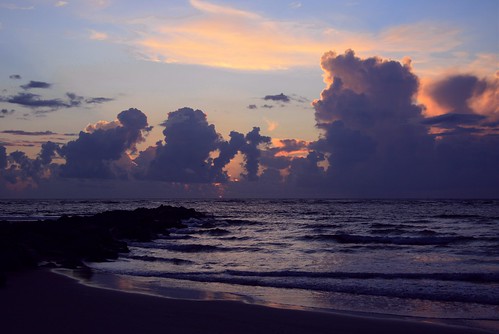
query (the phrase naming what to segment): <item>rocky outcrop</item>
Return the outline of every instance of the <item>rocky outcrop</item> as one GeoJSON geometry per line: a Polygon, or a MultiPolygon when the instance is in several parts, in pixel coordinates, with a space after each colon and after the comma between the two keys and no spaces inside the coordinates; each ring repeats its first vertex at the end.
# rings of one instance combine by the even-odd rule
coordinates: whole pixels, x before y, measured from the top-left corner
{"type": "Polygon", "coordinates": [[[24,222],[0,221],[0,282],[5,272],[35,267],[44,262],[70,268],[74,268],[82,265],[82,261],[104,261],[117,258],[120,253],[128,252],[127,240],[149,241],[161,234],[167,234],[170,227],[182,227],[182,221],[191,218],[200,218],[204,215],[192,209],[179,207],[161,206],[153,209],[140,208],[132,211],[122,210],[109,211],[90,216],[63,216],[55,221],[51,220],[24,222]]]}

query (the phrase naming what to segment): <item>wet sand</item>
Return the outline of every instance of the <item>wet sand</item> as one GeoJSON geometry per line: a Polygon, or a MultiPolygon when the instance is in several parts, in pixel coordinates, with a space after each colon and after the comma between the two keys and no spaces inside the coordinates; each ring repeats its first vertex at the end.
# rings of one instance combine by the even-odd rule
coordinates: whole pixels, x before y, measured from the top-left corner
{"type": "Polygon", "coordinates": [[[388,334],[393,333],[458,334],[487,333],[482,331],[415,321],[395,319],[279,309],[227,301],[191,301],[170,299],[89,287],[81,284],[70,278],[45,270],[41,269],[10,275],[6,285],[0,288],[0,332],[7,333],[165,333],[290,333],[381,333],[388,334]]]}

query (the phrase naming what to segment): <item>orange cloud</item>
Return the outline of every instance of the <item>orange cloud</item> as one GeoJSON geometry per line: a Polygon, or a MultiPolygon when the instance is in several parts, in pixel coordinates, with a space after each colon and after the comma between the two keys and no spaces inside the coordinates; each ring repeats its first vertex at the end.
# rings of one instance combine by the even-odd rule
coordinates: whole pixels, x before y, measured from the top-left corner
{"type": "Polygon", "coordinates": [[[279,21],[259,14],[226,6],[216,5],[202,0],[191,0],[190,5],[195,11],[193,15],[187,17],[164,19],[157,17],[150,17],[128,21],[127,24],[133,25],[133,32],[140,37],[121,43],[132,44],[138,55],[144,59],[158,62],[192,64],[243,70],[277,70],[300,66],[317,66],[319,57],[326,51],[333,49],[340,51],[353,48],[361,55],[376,53],[381,51],[385,54],[404,52],[417,54],[448,51],[460,45],[458,29],[435,24],[423,23],[393,27],[377,34],[341,31],[321,23],[279,21]]]}
{"type": "Polygon", "coordinates": [[[266,119],[264,119],[267,124],[267,130],[270,132],[274,131],[278,126],[278,124],[277,122],[264,118],[266,119]]]}
{"type": "Polygon", "coordinates": [[[94,30],[90,30],[90,34],[89,38],[93,40],[106,40],[109,38],[108,34],[107,34],[103,32],[99,32],[94,30]]]}

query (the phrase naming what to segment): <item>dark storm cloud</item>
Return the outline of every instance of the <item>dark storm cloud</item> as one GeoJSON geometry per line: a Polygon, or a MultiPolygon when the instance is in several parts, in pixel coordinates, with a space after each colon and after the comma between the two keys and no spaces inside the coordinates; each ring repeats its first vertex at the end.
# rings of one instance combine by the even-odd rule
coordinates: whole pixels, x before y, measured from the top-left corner
{"type": "Polygon", "coordinates": [[[284,139],[279,141],[280,145],[276,147],[267,148],[266,150],[262,151],[261,164],[268,168],[282,169],[286,169],[290,167],[291,161],[296,158],[288,153],[295,152],[306,152],[308,149],[308,143],[304,141],[293,139],[284,139]]]}
{"type": "Polygon", "coordinates": [[[261,153],[261,145],[269,145],[271,138],[260,135],[260,129],[255,127],[245,135],[235,131],[231,131],[229,140],[225,141],[221,135],[216,132],[214,125],[208,123],[206,116],[202,111],[189,108],[182,108],[168,114],[168,119],[162,123],[164,127],[165,143],[157,143],[156,147],[149,148],[138,157],[135,162],[142,168],[150,160],[149,170],[145,174],[146,178],[173,182],[192,183],[226,182],[229,178],[223,168],[239,153],[243,154],[245,172],[243,172],[243,177],[248,180],[253,181],[257,180],[261,153]],[[215,151],[219,154],[213,154],[214,158],[210,157],[215,151]]]}
{"type": "Polygon", "coordinates": [[[143,134],[149,130],[146,115],[136,108],[131,108],[118,114],[118,120],[114,123],[108,123],[107,127],[102,125],[91,127],[91,132],[80,132],[78,139],[71,141],[60,149],[60,155],[66,159],[66,163],[61,166],[61,176],[65,177],[86,178],[104,178],[127,177],[127,171],[121,168],[116,162],[125,157],[125,152],[136,150],[136,144],[143,141],[143,134]]]}
{"type": "Polygon", "coordinates": [[[34,89],[34,88],[47,89],[51,88],[52,84],[46,82],[38,81],[30,81],[30,82],[24,85],[21,85],[20,87],[25,90],[34,89]]]}
{"type": "Polygon", "coordinates": [[[155,159],[151,163],[147,177],[164,181],[181,182],[187,183],[192,182],[198,183],[209,182],[220,177],[221,168],[213,169],[210,153],[218,148],[222,140],[221,136],[217,133],[213,124],[209,124],[203,111],[189,108],[182,108],[168,114],[168,118],[161,125],[165,127],[163,133],[165,137],[165,144],[157,146],[155,159]]]}
{"type": "Polygon", "coordinates": [[[290,97],[282,93],[275,95],[266,95],[263,99],[267,101],[277,101],[286,103],[290,102],[290,97]]]}
{"type": "Polygon", "coordinates": [[[24,152],[18,151],[14,151],[7,156],[7,164],[8,168],[3,170],[1,174],[2,178],[9,184],[13,185],[18,184],[22,185],[22,187],[34,186],[39,179],[43,170],[44,169],[40,160],[38,159],[30,159],[24,152]]]}
{"type": "Polygon", "coordinates": [[[242,153],[244,157],[244,161],[243,166],[246,172],[241,176],[250,181],[254,181],[258,180],[258,171],[260,164],[260,160],[262,153],[261,145],[269,145],[271,141],[270,137],[260,135],[260,128],[255,127],[245,135],[235,131],[231,131],[229,141],[220,143],[219,148],[220,154],[214,161],[214,168],[221,169],[233,159],[238,152],[242,153]]]}
{"type": "Polygon", "coordinates": [[[0,133],[10,134],[14,135],[29,136],[39,136],[54,135],[58,134],[51,131],[32,131],[14,130],[2,130],[4,131],[0,131],[0,133]]]}
{"type": "Polygon", "coordinates": [[[20,75],[14,74],[9,76],[10,79],[14,79],[18,80],[22,79],[20,75]]]}
{"type": "Polygon", "coordinates": [[[310,147],[328,156],[327,186],[330,193],[357,196],[416,196],[434,194],[449,196],[480,194],[488,196],[499,188],[499,176],[494,170],[499,170],[499,161],[496,151],[499,144],[498,136],[489,135],[475,136],[476,130],[464,127],[484,121],[484,116],[473,114],[472,108],[459,106],[475,95],[467,92],[484,92],[479,80],[468,77],[449,77],[433,87],[432,94],[438,102],[453,110],[454,115],[444,115],[423,119],[421,107],[412,103],[418,90],[418,78],[412,73],[411,68],[398,62],[374,58],[360,59],[350,50],[341,55],[330,52],[322,56],[322,66],[331,85],[322,92],[320,100],[314,102],[317,127],[323,131],[323,136],[310,147]],[[429,133],[429,125],[437,125],[448,130],[447,135],[437,138],[429,133]]]}
{"type": "Polygon", "coordinates": [[[326,181],[325,176],[325,172],[323,168],[318,165],[326,159],[324,154],[316,151],[310,151],[306,157],[302,158],[296,158],[291,160],[287,182],[296,186],[304,188],[321,189],[326,181]]]}
{"type": "MultiPolygon", "coordinates": [[[[33,159],[28,157],[24,152],[18,151],[14,151],[7,155],[4,147],[0,145],[0,187],[10,187],[18,191],[28,188],[35,188],[41,180],[51,177],[58,169],[60,165],[51,164],[52,160],[59,152],[59,145],[52,142],[37,143],[41,146],[41,150],[37,157],[33,159]]],[[[15,146],[24,146],[15,144],[15,146]]]]}
{"type": "Polygon", "coordinates": [[[246,174],[243,176],[250,181],[254,181],[258,180],[259,159],[261,155],[261,151],[259,147],[262,144],[270,144],[272,138],[260,135],[260,127],[254,127],[252,131],[248,132],[245,137],[246,143],[241,150],[244,155],[244,159],[245,163],[244,166],[246,170],[246,174]]]}
{"type": "Polygon", "coordinates": [[[412,181],[422,179],[421,170],[411,170],[411,166],[430,163],[426,161],[426,153],[431,150],[432,138],[426,135],[426,128],[420,124],[422,119],[421,108],[413,104],[412,100],[418,89],[418,80],[408,67],[394,61],[386,61],[376,58],[361,59],[355,56],[354,52],[350,50],[343,55],[337,55],[331,52],[325,54],[322,58],[322,66],[328,79],[334,83],[322,92],[320,100],[314,102],[317,127],[324,131],[324,137],[312,145],[314,149],[328,154],[330,186],[331,190],[352,191],[361,194],[382,186],[388,192],[397,187],[406,177],[407,173],[412,173],[412,181]]]}
{"type": "Polygon", "coordinates": [[[51,163],[53,158],[60,152],[60,146],[53,142],[49,141],[41,145],[41,150],[39,154],[39,158],[41,161],[42,165],[47,165],[51,163]]]}
{"type": "MultiPolygon", "coordinates": [[[[229,141],[224,141],[219,144],[219,156],[214,159],[213,163],[215,170],[221,170],[235,157],[238,152],[242,151],[246,144],[246,140],[244,134],[235,131],[231,131],[229,135],[230,139],[229,141]]],[[[227,180],[227,176],[224,174],[219,174],[219,179],[217,179],[218,182],[222,182],[227,180]]]]}

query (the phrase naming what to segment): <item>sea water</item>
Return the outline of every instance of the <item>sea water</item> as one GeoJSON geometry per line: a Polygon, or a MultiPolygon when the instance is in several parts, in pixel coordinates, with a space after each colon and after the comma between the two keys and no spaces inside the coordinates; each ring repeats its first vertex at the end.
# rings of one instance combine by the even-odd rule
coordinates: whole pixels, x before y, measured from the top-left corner
{"type": "Polygon", "coordinates": [[[186,228],[173,229],[151,242],[129,242],[130,253],[124,254],[116,261],[88,264],[95,272],[93,279],[96,283],[123,290],[155,294],[176,298],[207,299],[229,299],[280,307],[363,312],[432,318],[499,320],[499,200],[258,200],[254,199],[220,200],[4,200],[0,201],[0,219],[15,220],[54,219],[64,214],[88,215],[108,210],[144,207],[153,208],[162,204],[193,208],[206,214],[207,218],[184,221],[186,228]]]}

